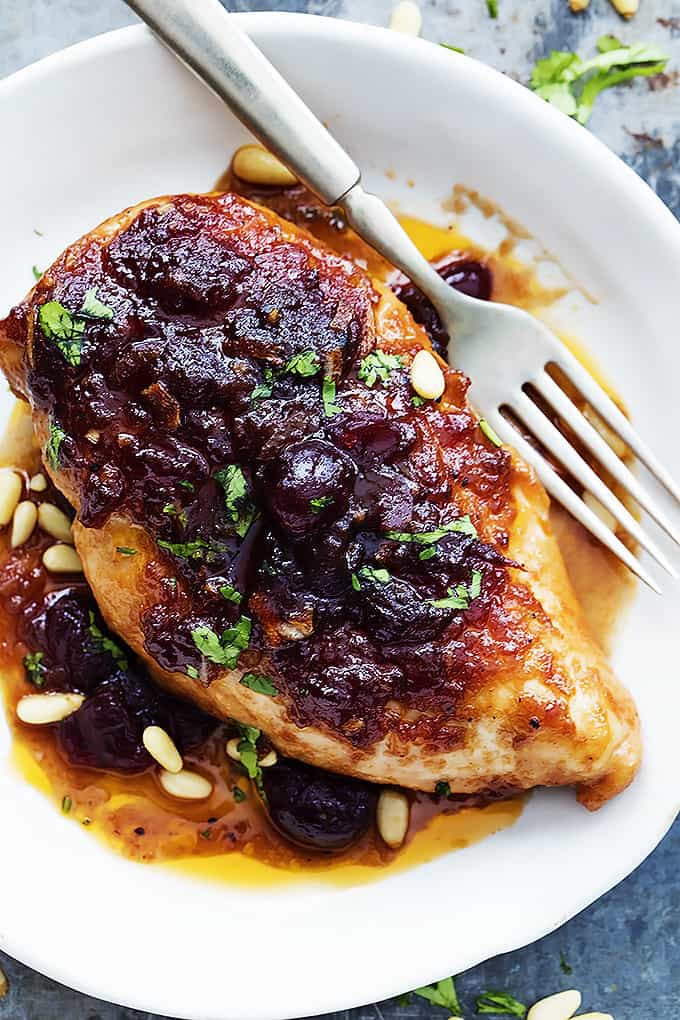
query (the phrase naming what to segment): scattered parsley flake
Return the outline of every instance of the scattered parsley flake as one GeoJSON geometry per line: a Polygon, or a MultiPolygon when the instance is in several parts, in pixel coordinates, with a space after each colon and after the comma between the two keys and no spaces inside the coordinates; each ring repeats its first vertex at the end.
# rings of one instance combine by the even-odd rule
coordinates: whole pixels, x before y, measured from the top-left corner
{"type": "Polygon", "coordinates": [[[324,497],[313,498],[309,500],[310,508],[316,515],[329,506],[333,504],[334,500],[332,496],[322,496],[324,497]]]}
{"type": "Polygon", "coordinates": [[[129,547],[120,546],[116,546],[116,551],[122,555],[129,556],[133,556],[137,554],[137,550],[133,548],[129,547]]]}
{"type": "Polygon", "coordinates": [[[489,16],[493,19],[497,19],[499,11],[499,5],[498,0],[486,0],[487,9],[489,16]]]}
{"type": "Polygon", "coordinates": [[[287,362],[284,368],[284,373],[296,374],[304,378],[311,377],[318,373],[320,368],[320,364],[318,356],[313,350],[306,350],[295,355],[287,362]]]}
{"type": "Polygon", "coordinates": [[[480,419],[478,423],[480,429],[484,435],[495,447],[502,447],[502,440],[500,439],[495,431],[485,419],[480,419]]]}
{"type": "Polygon", "coordinates": [[[85,327],[83,320],[73,315],[60,303],[56,301],[49,301],[40,306],[38,312],[39,323],[43,334],[47,339],[53,341],[70,367],[79,367],[81,358],[82,340],[85,327]]]}
{"type": "Polygon", "coordinates": [[[88,629],[96,651],[103,651],[108,653],[113,659],[119,669],[124,670],[127,668],[128,664],[127,658],[122,648],[111,638],[106,635],[97,625],[94,611],[90,609],[88,629]]]}
{"type": "Polygon", "coordinates": [[[351,585],[353,589],[357,592],[361,590],[361,586],[357,574],[353,572],[351,575],[351,585]]]}
{"type": "Polygon", "coordinates": [[[613,36],[602,36],[597,43],[598,54],[592,58],[584,60],[575,53],[566,51],[552,51],[550,56],[538,61],[533,70],[530,85],[536,94],[582,124],[586,124],[592,113],[595,100],[601,91],[638,76],[650,76],[664,71],[669,56],[655,45],[640,43],[626,46],[613,36]]]}
{"type": "Polygon", "coordinates": [[[101,302],[96,296],[97,288],[93,287],[87,290],[84,299],[80,312],[80,316],[90,319],[97,319],[112,320],[114,316],[113,310],[101,302]]]}
{"type": "Polygon", "coordinates": [[[225,600],[236,604],[240,604],[243,597],[241,593],[231,585],[227,584],[222,586],[218,589],[220,594],[225,600]]]}
{"type": "Polygon", "coordinates": [[[377,381],[386,382],[391,372],[403,366],[402,357],[395,355],[391,355],[378,348],[366,356],[361,360],[358,372],[358,378],[366,383],[367,387],[372,388],[377,381]]]}
{"type": "Polygon", "coordinates": [[[209,840],[211,837],[212,833],[212,829],[208,827],[208,829],[200,831],[199,834],[203,839],[209,840]]]}
{"type": "Polygon", "coordinates": [[[198,679],[200,674],[197,668],[191,665],[187,665],[185,672],[186,672],[186,675],[193,679],[198,679]]]}
{"type": "Polygon", "coordinates": [[[46,668],[43,662],[44,652],[40,652],[28,653],[24,656],[23,663],[28,680],[37,687],[41,687],[44,685],[46,668]]]}
{"type": "Polygon", "coordinates": [[[425,532],[404,532],[390,531],[386,532],[386,537],[391,540],[401,542],[409,542],[429,546],[438,542],[447,535],[453,533],[461,533],[476,538],[477,532],[468,515],[464,515],[431,531],[425,532]]]}
{"type": "Polygon", "coordinates": [[[418,555],[419,560],[424,561],[431,559],[437,555],[437,551],[435,545],[430,545],[421,550],[418,555]]]}
{"type": "Polygon", "coordinates": [[[239,465],[231,464],[215,473],[215,478],[223,488],[225,497],[225,504],[233,523],[236,534],[243,539],[254,521],[260,515],[250,496],[247,482],[243,471],[239,465]]]}
{"type": "Polygon", "coordinates": [[[192,559],[201,558],[208,550],[216,551],[216,547],[203,539],[199,538],[188,542],[182,543],[176,543],[158,539],[157,543],[159,547],[172,553],[179,558],[188,559],[192,559]]]}
{"type": "Polygon", "coordinates": [[[35,263],[32,267],[32,272],[35,280],[39,282],[42,277],[43,273],[35,263]]]}
{"type": "Polygon", "coordinates": [[[59,463],[60,450],[63,442],[67,435],[63,428],[55,422],[51,421],[49,427],[50,435],[45,447],[45,456],[49,465],[56,470],[59,463]]]}
{"type": "Polygon", "coordinates": [[[507,992],[494,990],[489,990],[477,997],[475,1003],[477,1014],[511,1015],[522,1018],[527,1014],[527,1007],[507,992]]]}
{"type": "Polygon", "coordinates": [[[442,42],[440,46],[446,49],[459,53],[463,54],[466,52],[463,48],[442,42]]]}
{"type": "Polygon", "coordinates": [[[440,781],[435,784],[434,794],[439,797],[447,798],[450,796],[451,792],[450,784],[446,781],[440,781]]]}
{"type": "Polygon", "coordinates": [[[424,405],[426,401],[422,396],[415,394],[411,399],[411,403],[413,407],[418,408],[424,405]]]}
{"type": "Polygon", "coordinates": [[[240,683],[254,692],[274,697],[279,693],[277,689],[268,677],[250,672],[247,672],[241,678],[240,683]]]}
{"type": "Polygon", "coordinates": [[[232,795],[236,803],[240,803],[247,799],[247,794],[239,787],[237,786],[232,789],[232,795]]]}
{"type": "Polygon", "coordinates": [[[263,371],[264,381],[256,385],[249,396],[252,402],[261,399],[265,399],[271,397],[273,389],[274,379],[274,375],[273,370],[269,367],[265,367],[263,371]]]}
{"type": "Polygon", "coordinates": [[[449,977],[430,985],[413,990],[415,994],[425,999],[434,1005],[441,1006],[448,1009],[452,1015],[459,1016],[462,1014],[462,1008],[459,1002],[456,991],[453,977],[449,977]]]}
{"type": "Polygon", "coordinates": [[[66,794],[62,799],[61,808],[62,812],[66,814],[70,812],[72,805],[72,798],[66,794]]]}
{"type": "Polygon", "coordinates": [[[383,568],[375,568],[368,566],[360,567],[359,573],[360,577],[382,584],[388,584],[391,580],[391,576],[388,570],[383,568]]]}
{"type": "Polygon", "coordinates": [[[190,481],[186,480],[180,480],[179,485],[184,488],[190,492],[194,492],[195,488],[194,484],[190,481]]]}
{"type": "Polygon", "coordinates": [[[573,972],[573,968],[569,964],[566,959],[563,951],[560,951],[560,968],[562,972],[566,975],[571,975],[573,972]]]}
{"type": "Polygon", "coordinates": [[[255,784],[261,797],[266,800],[262,780],[262,770],[259,764],[257,742],[261,734],[261,730],[255,727],[237,723],[241,739],[238,745],[238,750],[241,764],[246,771],[249,777],[255,784]]]}
{"type": "Polygon", "coordinates": [[[341,412],[341,408],[335,403],[336,397],[336,383],[329,377],[324,377],[322,387],[322,397],[324,409],[324,413],[327,418],[331,418],[335,415],[341,412]]]}
{"type": "Polygon", "coordinates": [[[429,604],[436,608],[451,609],[467,609],[472,601],[480,595],[481,591],[482,572],[478,570],[473,570],[471,580],[468,585],[462,584],[456,585],[455,591],[451,588],[447,589],[448,593],[447,597],[435,600],[428,600],[429,604]]]}
{"type": "Polygon", "coordinates": [[[252,624],[250,618],[241,615],[235,625],[226,629],[220,638],[209,626],[205,625],[194,629],[191,633],[194,643],[203,656],[210,661],[230,669],[235,669],[242,651],[248,647],[252,624]]]}

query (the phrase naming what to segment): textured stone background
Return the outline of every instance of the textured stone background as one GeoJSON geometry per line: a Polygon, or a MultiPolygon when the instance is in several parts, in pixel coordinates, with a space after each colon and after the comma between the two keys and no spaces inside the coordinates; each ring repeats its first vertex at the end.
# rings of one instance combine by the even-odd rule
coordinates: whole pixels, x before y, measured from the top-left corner
{"type": "MultiPolygon", "coordinates": [[[[620,886],[554,934],[528,948],[490,961],[462,975],[457,983],[466,1015],[473,1016],[475,994],[488,987],[508,989],[526,1003],[570,985],[582,989],[585,1009],[611,1012],[617,1020],[680,1020],[680,883],[678,876],[680,821],[651,858],[620,886]],[[560,968],[561,952],[574,972],[567,977],[560,968]]],[[[535,60],[553,48],[577,49],[589,54],[599,34],[613,31],[627,41],[658,41],[672,54],[667,80],[653,84],[642,80],[600,97],[590,128],[642,175],[680,218],[680,88],[676,68],[680,69],[680,0],[641,0],[641,13],[630,24],[621,21],[606,0],[592,0],[589,12],[575,17],[568,10],[566,0],[500,0],[500,18],[495,22],[487,18],[483,0],[422,0],[425,37],[463,47],[466,52],[525,82],[535,60]]],[[[0,0],[0,77],[70,43],[129,23],[135,20],[119,0],[0,0]]],[[[11,985],[10,995],[0,1003],[0,1020],[153,1020],[152,1016],[92,1000],[55,984],[0,954],[11,985]]],[[[237,0],[227,5],[236,10],[260,9],[306,11],[384,25],[388,22],[393,0],[237,0]]],[[[334,1020],[445,1020],[446,1012],[417,999],[406,1005],[391,1001],[335,1015],[334,1020]]],[[[89,909],[76,901],[65,904],[65,909],[89,909]]],[[[27,901],[27,908],[36,911],[35,924],[40,925],[39,908],[27,901]]],[[[351,984],[351,974],[338,974],[338,981],[351,984]]]]}

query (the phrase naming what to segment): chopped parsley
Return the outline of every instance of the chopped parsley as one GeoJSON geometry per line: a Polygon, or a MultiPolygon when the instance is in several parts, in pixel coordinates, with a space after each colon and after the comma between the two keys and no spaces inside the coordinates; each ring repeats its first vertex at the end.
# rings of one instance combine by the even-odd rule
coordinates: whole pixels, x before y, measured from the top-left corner
{"type": "Polygon", "coordinates": [[[44,652],[36,652],[34,653],[29,653],[24,656],[23,663],[28,680],[36,686],[41,687],[44,685],[46,668],[43,662],[44,652]]]}
{"type": "Polygon", "coordinates": [[[562,972],[566,975],[571,975],[573,972],[573,968],[569,964],[566,959],[563,951],[560,951],[560,968],[562,972]]]}
{"type": "Polygon", "coordinates": [[[243,597],[241,593],[231,585],[227,584],[221,586],[219,589],[220,594],[225,600],[236,604],[240,604],[243,597]]]}
{"type": "Polygon", "coordinates": [[[200,538],[182,543],[176,543],[158,539],[157,543],[159,547],[172,553],[176,556],[183,559],[197,559],[202,557],[207,551],[216,552],[219,548],[212,543],[200,538]]]}
{"type": "Polygon", "coordinates": [[[417,394],[411,398],[411,403],[413,407],[418,408],[425,404],[425,398],[417,394]]]}
{"type": "Polygon", "coordinates": [[[264,381],[255,386],[250,395],[251,402],[255,402],[256,400],[269,398],[272,394],[274,381],[274,375],[273,370],[269,367],[265,367],[263,371],[264,381]]]}
{"type": "Polygon", "coordinates": [[[334,500],[332,496],[322,496],[324,497],[313,498],[309,500],[310,508],[316,515],[329,506],[333,504],[334,500]]]}
{"type": "Polygon", "coordinates": [[[484,419],[480,419],[478,423],[480,429],[484,435],[495,447],[502,447],[502,441],[489,423],[484,419]]]}
{"type": "Polygon", "coordinates": [[[595,100],[601,91],[638,76],[648,76],[660,73],[664,70],[669,57],[658,46],[644,43],[625,45],[613,36],[602,36],[597,43],[598,55],[584,61],[577,53],[566,51],[552,51],[550,56],[538,61],[533,70],[530,85],[537,95],[582,124],[586,124],[592,113],[595,100]]]}
{"type": "Polygon", "coordinates": [[[193,679],[198,679],[200,674],[197,668],[191,665],[187,665],[185,672],[186,672],[186,675],[193,679]]]}
{"type": "Polygon", "coordinates": [[[442,42],[440,46],[451,51],[463,54],[466,52],[463,48],[442,42]]]}
{"type": "Polygon", "coordinates": [[[459,1016],[463,1013],[456,991],[453,977],[449,977],[430,985],[413,990],[415,994],[425,999],[434,1005],[443,1007],[449,1010],[452,1015],[459,1016]]]}
{"type": "Polygon", "coordinates": [[[162,507],[162,512],[167,515],[176,517],[182,527],[186,527],[187,521],[187,516],[185,510],[180,510],[172,503],[167,503],[162,507]]]}
{"type": "Polygon", "coordinates": [[[93,287],[87,290],[84,299],[79,316],[89,319],[97,319],[112,320],[114,316],[113,310],[101,302],[96,296],[97,288],[93,287]]]}
{"type": "Polygon", "coordinates": [[[449,609],[467,609],[472,601],[480,595],[481,591],[482,572],[478,570],[473,570],[471,581],[467,586],[463,583],[456,585],[455,591],[451,588],[447,589],[448,593],[447,597],[435,600],[428,600],[429,604],[436,608],[449,609]]]}
{"type": "Polygon", "coordinates": [[[234,530],[240,538],[244,538],[253,522],[259,515],[258,511],[250,496],[247,482],[244,474],[240,466],[233,464],[216,472],[214,477],[223,488],[225,497],[225,504],[234,526],[234,530]]]}
{"type": "Polygon", "coordinates": [[[313,350],[306,350],[295,355],[287,362],[284,368],[285,373],[295,374],[305,378],[314,376],[320,370],[320,364],[318,356],[313,350]]]}
{"type": "Polygon", "coordinates": [[[235,669],[238,663],[242,651],[248,647],[252,624],[250,618],[241,615],[235,625],[226,629],[220,638],[211,628],[205,625],[194,629],[191,633],[194,643],[203,656],[210,661],[230,669],[235,669]]]}
{"type": "Polygon", "coordinates": [[[477,997],[475,1003],[477,1014],[511,1015],[522,1018],[527,1014],[527,1007],[507,992],[494,990],[489,990],[477,997]]]}
{"type": "Polygon", "coordinates": [[[49,431],[49,437],[45,447],[45,456],[49,465],[56,470],[59,463],[59,457],[62,444],[67,434],[61,426],[50,420],[49,431]]]}
{"type": "Polygon", "coordinates": [[[379,381],[384,383],[388,378],[391,372],[404,366],[400,356],[388,354],[380,349],[376,349],[361,360],[358,372],[358,378],[365,382],[366,386],[372,388],[379,381]]]}
{"type": "Polygon", "coordinates": [[[244,724],[236,723],[241,738],[237,747],[241,764],[246,771],[250,779],[252,779],[262,798],[266,800],[262,782],[262,770],[259,764],[257,746],[257,742],[261,734],[261,729],[244,724]]]}
{"type": "Polygon", "coordinates": [[[364,566],[359,569],[358,573],[351,573],[351,582],[353,589],[357,592],[361,590],[361,585],[360,578],[366,580],[381,584],[387,584],[391,582],[391,576],[388,570],[381,568],[375,568],[368,566],[364,566]]]}
{"type": "Polygon", "coordinates": [[[179,485],[184,488],[190,492],[194,492],[195,488],[194,484],[190,481],[186,480],[180,480],[179,485]]]}
{"type": "Polygon", "coordinates": [[[85,326],[84,321],[76,316],[72,315],[63,305],[56,301],[49,301],[39,307],[38,316],[41,329],[44,336],[54,342],[68,364],[72,367],[80,366],[82,342],[85,326]]]}
{"type": "Polygon", "coordinates": [[[335,403],[336,397],[336,383],[329,377],[324,377],[322,385],[322,397],[324,409],[324,414],[328,419],[341,412],[341,408],[335,403]]]}
{"type": "Polygon", "coordinates": [[[418,556],[419,560],[424,561],[431,559],[437,555],[437,551],[435,545],[431,545],[424,548],[419,552],[418,556]]]}
{"type": "Polygon", "coordinates": [[[497,19],[499,11],[499,4],[498,0],[486,0],[487,9],[489,16],[493,19],[497,19]]]}
{"type": "Polygon", "coordinates": [[[268,677],[250,672],[247,672],[241,678],[240,683],[255,692],[267,695],[274,697],[279,693],[277,689],[268,677]]]}
{"type": "Polygon", "coordinates": [[[111,638],[104,634],[97,624],[94,612],[90,609],[88,629],[96,651],[108,652],[120,670],[125,670],[128,664],[126,655],[122,648],[111,638]]]}
{"type": "Polygon", "coordinates": [[[431,531],[418,533],[390,531],[386,532],[386,537],[391,540],[401,542],[410,542],[427,546],[434,545],[447,535],[453,533],[462,533],[477,538],[477,531],[467,514],[431,531]]]}
{"type": "Polygon", "coordinates": [[[72,798],[66,794],[62,799],[61,808],[63,813],[67,814],[70,812],[72,805],[72,798]]]}
{"type": "Polygon", "coordinates": [[[35,263],[32,267],[32,272],[35,280],[39,282],[42,277],[43,273],[35,263]]]}
{"type": "Polygon", "coordinates": [[[116,551],[122,555],[129,556],[133,556],[137,554],[137,550],[133,548],[129,547],[120,546],[116,546],[116,551]]]}
{"type": "Polygon", "coordinates": [[[232,789],[232,795],[236,803],[240,803],[247,799],[247,794],[239,787],[237,786],[232,789]]]}
{"type": "Polygon", "coordinates": [[[450,796],[451,792],[450,784],[446,781],[440,781],[435,784],[434,794],[439,797],[443,797],[447,798],[450,796]]]}

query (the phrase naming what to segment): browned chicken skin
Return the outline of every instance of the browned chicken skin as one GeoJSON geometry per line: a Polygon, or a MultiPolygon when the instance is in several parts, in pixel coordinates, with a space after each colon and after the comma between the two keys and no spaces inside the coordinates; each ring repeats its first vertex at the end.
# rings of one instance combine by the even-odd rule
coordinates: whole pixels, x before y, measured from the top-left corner
{"type": "Polygon", "coordinates": [[[30,401],[50,475],[78,512],[74,539],[106,621],[144,659],[160,682],[215,714],[260,727],[283,753],[335,771],[428,791],[445,780],[455,792],[480,793],[573,783],[586,806],[595,808],[630,783],[641,753],[636,711],[587,631],[549,526],[547,496],[525,464],[484,437],[466,401],[466,377],[448,368],[443,400],[419,402],[410,386],[409,364],[429,338],[389,290],[270,211],[230,194],[155,199],[113,217],[65,252],[0,326],[1,362],[16,393],[30,401]]]}

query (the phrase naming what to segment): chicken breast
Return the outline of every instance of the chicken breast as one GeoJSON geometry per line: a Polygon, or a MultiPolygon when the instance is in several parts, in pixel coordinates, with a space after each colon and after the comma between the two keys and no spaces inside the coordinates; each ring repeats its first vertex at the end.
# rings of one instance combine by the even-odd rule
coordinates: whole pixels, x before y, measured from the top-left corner
{"type": "Polygon", "coordinates": [[[583,804],[594,809],[629,784],[641,758],[635,705],[588,634],[549,526],[547,496],[526,465],[487,436],[466,401],[467,378],[439,362],[447,383],[441,401],[422,400],[410,385],[410,366],[417,351],[430,348],[428,337],[389,289],[273,213],[233,194],[171,196],[145,202],[107,221],[65,252],[0,326],[0,359],[14,391],[30,403],[49,474],[76,510],[75,541],[90,583],[108,623],[146,663],[159,682],[214,714],[263,729],[280,752],[344,774],[430,791],[441,781],[460,793],[510,792],[542,785],[575,785],[583,804]]]}

